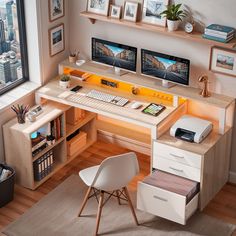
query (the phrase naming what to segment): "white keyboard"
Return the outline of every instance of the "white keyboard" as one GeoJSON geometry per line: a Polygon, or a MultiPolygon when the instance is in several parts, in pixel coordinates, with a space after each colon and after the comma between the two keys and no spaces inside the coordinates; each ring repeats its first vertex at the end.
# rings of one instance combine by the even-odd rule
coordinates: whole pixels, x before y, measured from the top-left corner
{"type": "Polygon", "coordinates": [[[115,105],[120,106],[122,107],[126,105],[129,101],[128,99],[122,97],[116,96],[110,94],[104,93],[96,90],[92,90],[86,94],[87,97],[95,99],[109,103],[111,103],[115,105]]]}

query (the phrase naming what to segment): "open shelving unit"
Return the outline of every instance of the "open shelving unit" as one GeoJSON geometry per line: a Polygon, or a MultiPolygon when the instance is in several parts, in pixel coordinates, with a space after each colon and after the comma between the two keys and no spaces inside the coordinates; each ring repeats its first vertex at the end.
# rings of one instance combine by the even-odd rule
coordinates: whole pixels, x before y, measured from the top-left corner
{"type": "Polygon", "coordinates": [[[108,16],[104,16],[92,13],[86,11],[82,11],[80,15],[89,19],[92,24],[96,24],[96,21],[100,21],[113,24],[120,25],[124,26],[138,29],[152,32],[166,35],[167,36],[183,39],[210,45],[211,46],[217,46],[227,48],[232,48],[236,47],[236,38],[232,39],[231,41],[227,43],[223,43],[215,41],[202,38],[202,33],[198,32],[194,32],[190,34],[187,33],[182,30],[172,31],[174,32],[169,32],[167,28],[159,26],[148,24],[147,24],[140,22],[132,22],[121,19],[114,19],[108,16]]]}

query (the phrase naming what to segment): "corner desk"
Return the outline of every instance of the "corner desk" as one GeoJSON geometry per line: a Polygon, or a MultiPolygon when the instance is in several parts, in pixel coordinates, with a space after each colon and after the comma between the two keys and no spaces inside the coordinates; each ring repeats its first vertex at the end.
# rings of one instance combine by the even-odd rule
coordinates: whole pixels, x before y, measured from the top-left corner
{"type": "MultiPolygon", "coordinates": [[[[64,146],[57,153],[61,151],[60,158],[60,164],[55,172],[79,154],[68,157],[67,152],[66,137],[78,128],[92,121],[84,130],[91,136],[86,148],[97,140],[97,138],[117,143],[131,149],[150,155],[150,172],[156,169],[196,181],[200,183],[200,193],[187,205],[178,201],[179,197],[169,193],[171,201],[165,201],[166,207],[162,201],[159,205],[165,208],[165,212],[150,204],[153,200],[152,194],[162,194],[160,191],[142,183],[138,187],[138,208],[185,225],[187,219],[194,213],[198,207],[201,211],[223,186],[228,181],[232,130],[235,102],[233,98],[213,93],[209,98],[200,97],[198,89],[189,87],[175,86],[171,88],[164,88],[153,79],[147,77],[129,73],[122,76],[107,73],[107,67],[89,62],[79,66],[64,60],[59,66],[59,74],[65,73],[71,75],[71,88],[77,85],[83,85],[82,89],[77,92],[78,102],[72,102],[69,98],[75,94],[68,89],[59,88],[59,77],[52,80],[36,92],[36,103],[46,104],[63,116],[63,124],[66,135],[62,141],[64,146]],[[169,128],[184,114],[189,114],[213,121],[214,128],[208,137],[200,144],[183,142],[169,135],[169,128]],[[128,98],[130,102],[122,107],[89,98],[84,95],[93,89],[128,98]],[[86,116],[74,127],[67,124],[66,113],[72,108],[76,108],[86,111],[86,116]],[[142,109],[152,102],[164,104],[166,108],[161,114],[155,117],[142,113],[142,109]],[[116,83],[116,88],[110,87],[100,83],[102,79],[116,83]],[[131,108],[133,101],[138,101],[143,104],[142,108],[135,110],[131,108]],[[134,95],[131,91],[135,88],[138,94],[134,95]],[[80,81],[81,74],[85,81],[80,81]]],[[[28,122],[23,128],[14,127],[16,121],[11,121],[4,126],[5,147],[8,147],[15,130],[21,132],[36,124],[28,122]]],[[[24,180],[28,176],[18,169],[19,175],[18,182],[28,188],[35,189],[54,173],[37,183],[33,179],[33,174],[31,174],[31,183],[24,180]]],[[[10,148],[6,148],[6,157],[9,164],[15,165],[10,148]]],[[[36,123],[45,118],[46,113],[37,119],[36,123]]],[[[29,163],[24,166],[23,170],[29,168],[29,163]]]]}

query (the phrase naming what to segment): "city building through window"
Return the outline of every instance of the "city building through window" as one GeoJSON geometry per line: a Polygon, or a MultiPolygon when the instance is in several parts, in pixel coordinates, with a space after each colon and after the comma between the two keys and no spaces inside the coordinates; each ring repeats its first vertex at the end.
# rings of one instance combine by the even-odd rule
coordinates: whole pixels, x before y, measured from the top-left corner
{"type": "Polygon", "coordinates": [[[24,11],[23,0],[0,0],[0,95],[6,92],[22,83],[28,79],[28,73],[27,52],[26,37],[25,26],[24,11]]]}

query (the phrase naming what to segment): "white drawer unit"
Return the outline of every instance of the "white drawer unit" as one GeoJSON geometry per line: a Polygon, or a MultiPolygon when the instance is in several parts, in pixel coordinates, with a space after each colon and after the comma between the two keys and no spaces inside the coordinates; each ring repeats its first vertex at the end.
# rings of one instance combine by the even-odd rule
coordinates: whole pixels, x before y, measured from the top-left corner
{"type": "Polygon", "coordinates": [[[156,161],[155,159],[159,157],[163,157],[171,160],[191,166],[197,168],[201,169],[201,162],[202,156],[198,154],[181,149],[157,142],[158,141],[154,141],[153,144],[153,159],[154,163],[156,161]]]}
{"type": "Polygon", "coordinates": [[[184,225],[191,215],[197,210],[198,206],[198,201],[199,193],[194,196],[190,202],[186,205],[186,197],[166,190],[150,185],[145,183],[139,182],[137,192],[137,208],[144,211],[164,218],[184,225]]]}
{"type": "Polygon", "coordinates": [[[172,160],[160,157],[156,158],[154,158],[153,163],[153,168],[154,168],[170,173],[186,178],[199,182],[200,182],[201,170],[197,168],[192,167],[172,160]]]}

